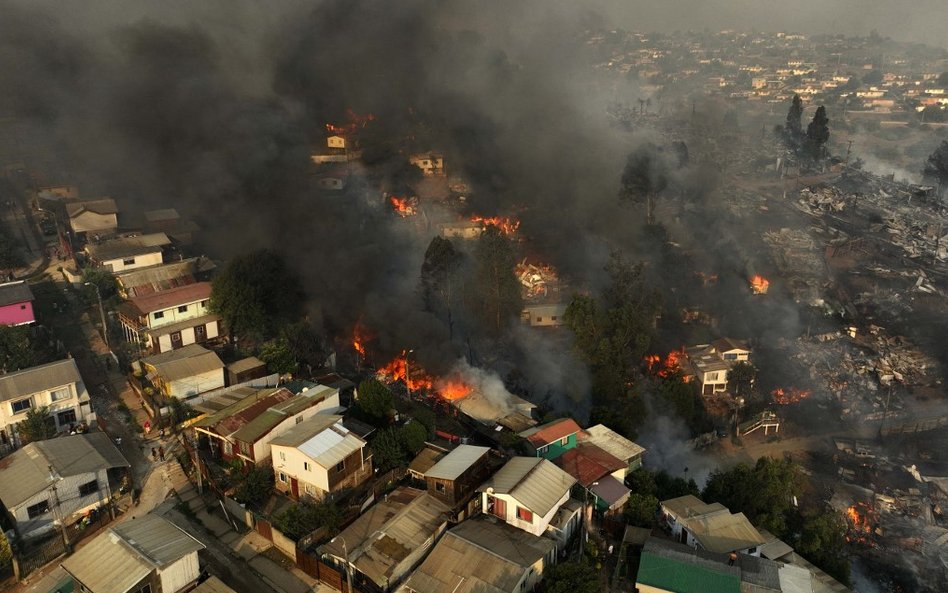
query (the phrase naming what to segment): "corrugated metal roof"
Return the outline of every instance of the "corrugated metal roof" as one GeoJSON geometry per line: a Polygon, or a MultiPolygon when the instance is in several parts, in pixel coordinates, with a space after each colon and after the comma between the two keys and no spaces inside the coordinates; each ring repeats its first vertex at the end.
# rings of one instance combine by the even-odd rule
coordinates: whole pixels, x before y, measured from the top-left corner
{"type": "Polygon", "coordinates": [[[764,539],[743,513],[732,514],[728,511],[724,510],[701,516],[681,519],[682,523],[702,545],[706,549],[713,552],[724,553],[757,546],[764,543],[764,539]]]}
{"type": "Polygon", "coordinates": [[[778,574],[780,589],[783,593],[813,593],[812,578],[810,572],[803,568],[791,565],[781,564],[778,570],[778,574]]]}
{"type": "Polygon", "coordinates": [[[256,357],[251,356],[236,361],[227,365],[228,370],[236,374],[255,369],[265,365],[266,364],[256,357]]]}
{"type": "Polygon", "coordinates": [[[556,464],[578,480],[582,486],[588,487],[593,483],[607,475],[627,467],[626,463],[593,444],[589,443],[584,443],[565,452],[556,460],[556,464]]]}
{"type": "Polygon", "coordinates": [[[590,486],[590,491],[600,499],[606,502],[610,508],[625,502],[628,498],[631,491],[621,482],[610,475],[606,475],[597,482],[590,486]]]}
{"type": "Polygon", "coordinates": [[[104,261],[133,256],[159,252],[163,246],[170,245],[171,242],[163,232],[132,237],[123,237],[103,242],[99,244],[91,244],[86,246],[86,250],[92,259],[99,261],[104,261]]]}
{"type": "Polygon", "coordinates": [[[546,459],[529,457],[514,457],[480,487],[478,491],[510,495],[526,508],[540,516],[545,516],[577,481],[576,479],[546,459]]]}
{"type": "Polygon", "coordinates": [[[144,358],[141,362],[154,368],[163,379],[168,382],[191,377],[207,372],[224,368],[224,364],[215,353],[197,344],[192,344],[181,348],[144,358]]]}
{"type": "Polygon", "coordinates": [[[418,474],[423,474],[432,467],[442,458],[446,455],[446,452],[436,449],[431,446],[425,446],[412,461],[409,466],[409,471],[418,474]]]}
{"type": "Polygon", "coordinates": [[[37,393],[83,381],[73,358],[59,361],[50,363],[10,373],[0,376],[0,401],[22,398],[37,393]]]}
{"type": "Polygon", "coordinates": [[[536,447],[547,445],[567,437],[572,434],[576,434],[582,431],[581,427],[571,418],[562,418],[527,430],[520,433],[520,436],[526,439],[536,447]]]}
{"type": "Polygon", "coordinates": [[[90,590],[96,593],[125,593],[153,570],[167,566],[191,553],[204,549],[204,545],[169,521],[156,515],[149,514],[120,524],[101,534],[63,562],[63,567],[90,590]]]}
{"type": "Polygon", "coordinates": [[[211,292],[211,284],[207,282],[196,282],[157,292],[135,297],[128,301],[142,314],[146,314],[209,299],[211,292]]]}
{"type": "Polygon", "coordinates": [[[425,477],[448,480],[455,480],[468,469],[476,463],[488,453],[490,449],[488,447],[484,447],[462,444],[442,458],[430,469],[425,473],[425,477]]]}
{"type": "Polygon", "coordinates": [[[65,477],[84,474],[114,467],[129,467],[128,463],[105,433],[91,433],[62,437],[28,444],[0,460],[0,500],[8,509],[18,506],[39,492],[49,487],[53,479],[50,475],[49,465],[56,476],[65,477]]]}
{"type": "Polygon", "coordinates": [[[25,281],[17,281],[0,284],[0,306],[4,306],[12,304],[35,300],[29,286],[25,281]]]}
{"type": "Polygon", "coordinates": [[[400,563],[412,552],[420,547],[447,524],[448,507],[429,495],[413,489],[399,488],[385,500],[378,503],[365,512],[334,541],[321,547],[319,551],[342,559],[345,555],[341,541],[346,541],[350,563],[357,569],[381,587],[386,585],[400,563]]]}
{"type": "Polygon", "coordinates": [[[556,545],[552,540],[538,537],[500,522],[491,522],[485,519],[473,519],[464,522],[447,533],[435,547],[424,563],[419,566],[405,584],[408,589],[417,593],[509,593],[515,589],[529,567],[550,554],[556,545]]]}
{"type": "Polygon", "coordinates": [[[324,468],[331,468],[352,454],[362,449],[366,442],[351,432],[343,425],[341,416],[317,414],[313,417],[295,426],[285,433],[271,441],[271,446],[286,446],[295,448],[324,468]]]}
{"type": "Polygon", "coordinates": [[[83,201],[68,203],[65,206],[67,213],[70,218],[74,218],[87,211],[97,214],[117,214],[119,211],[113,198],[101,198],[99,199],[87,200],[83,201]]]}
{"type": "Polygon", "coordinates": [[[617,433],[604,425],[599,424],[584,430],[585,435],[583,440],[593,444],[606,451],[618,459],[628,462],[643,454],[646,450],[641,446],[617,433]]]}
{"type": "Polygon", "coordinates": [[[645,545],[641,557],[636,583],[678,593],[739,593],[741,589],[740,570],[735,566],[729,566],[712,555],[672,542],[650,538],[645,545]]]}
{"type": "Polygon", "coordinates": [[[679,520],[685,518],[698,516],[727,509],[719,503],[706,504],[694,495],[685,495],[672,499],[666,500],[661,502],[661,506],[668,512],[674,515],[679,520]]]}
{"type": "MultiPolygon", "coordinates": [[[[251,416],[258,408],[247,410],[240,417],[247,420],[245,424],[232,432],[233,438],[248,443],[255,442],[261,437],[269,432],[277,425],[288,417],[293,416],[320,403],[337,391],[333,389],[321,386],[322,389],[311,389],[298,395],[294,395],[284,388],[279,391],[284,392],[290,397],[281,398],[273,403],[265,410],[254,417],[251,416]]],[[[223,425],[229,425],[226,421],[223,425]]]]}

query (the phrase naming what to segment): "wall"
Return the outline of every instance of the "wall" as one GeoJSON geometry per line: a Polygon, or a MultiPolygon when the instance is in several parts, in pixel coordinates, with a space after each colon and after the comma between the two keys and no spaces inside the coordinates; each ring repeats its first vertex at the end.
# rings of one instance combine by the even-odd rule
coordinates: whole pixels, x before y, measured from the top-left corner
{"type": "Polygon", "coordinates": [[[106,260],[102,262],[102,266],[112,271],[113,273],[155,265],[163,263],[162,251],[134,256],[134,263],[125,265],[124,260],[133,258],[119,258],[111,260],[106,260]]]}
{"type": "MultiPolygon", "coordinates": [[[[567,492],[553,507],[545,516],[541,517],[534,513],[532,522],[527,522],[517,517],[517,508],[521,504],[510,496],[505,494],[493,494],[495,498],[502,500],[506,502],[506,513],[505,522],[510,525],[537,536],[543,535],[558,510],[569,498],[569,492],[567,492]]],[[[488,508],[487,493],[482,493],[482,508],[486,514],[488,508]]]]}
{"type": "Polygon", "coordinates": [[[568,450],[576,447],[577,441],[576,433],[569,435],[566,439],[566,443],[564,446],[559,440],[553,443],[548,445],[545,451],[538,449],[536,453],[538,457],[543,457],[549,460],[554,460],[568,450]]]}
{"type": "Polygon", "coordinates": [[[14,326],[27,324],[35,322],[35,318],[33,310],[32,302],[27,301],[22,303],[15,303],[0,307],[0,325],[5,326],[14,326]]]}
{"type": "Polygon", "coordinates": [[[284,473],[287,477],[287,483],[281,483],[277,474],[276,486],[286,492],[290,491],[289,477],[296,477],[300,482],[300,493],[304,490],[303,483],[312,484],[325,493],[329,488],[328,472],[294,447],[282,446],[274,446],[272,449],[273,465],[275,473],[284,473]],[[310,463],[311,471],[304,470],[304,462],[310,463]]]}
{"type": "Polygon", "coordinates": [[[283,534],[277,529],[271,526],[271,532],[273,544],[284,554],[295,562],[296,560],[296,543],[292,540],[283,534]]]}
{"type": "Polygon", "coordinates": [[[298,423],[296,418],[301,417],[304,421],[325,410],[339,408],[339,396],[338,391],[320,402],[294,416],[289,417],[275,427],[254,444],[254,458],[258,465],[271,457],[270,445],[269,444],[271,440],[281,435],[298,423]]]}
{"type": "MultiPolygon", "coordinates": [[[[218,337],[219,333],[217,319],[204,324],[200,324],[181,330],[181,341],[178,345],[179,348],[185,346],[199,342],[196,340],[195,328],[199,325],[204,325],[205,329],[205,337],[204,341],[218,337]]],[[[156,353],[160,353],[170,351],[174,349],[174,345],[170,333],[158,336],[157,347],[153,349],[156,353]]],[[[147,346],[151,347],[150,342],[147,346]]]]}
{"type": "Polygon", "coordinates": [[[224,386],[224,368],[209,371],[190,377],[171,382],[167,384],[167,395],[173,397],[184,398],[211,390],[220,388],[224,386]]]}
{"type": "Polygon", "coordinates": [[[182,303],[166,309],[149,313],[148,318],[148,324],[149,328],[153,329],[203,316],[209,314],[208,305],[208,299],[202,299],[197,301],[186,304],[182,303]],[[185,307],[185,311],[179,311],[179,307],[185,307]]]}
{"type": "Polygon", "coordinates": [[[176,593],[197,579],[200,572],[198,557],[198,552],[193,552],[171,564],[161,569],[159,573],[162,593],[176,593]]]}
{"type": "MultiPolygon", "coordinates": [[[[71,409],[75,411],[77,423],[85,420],[85,413],[81,405],[83,401],[89,401],[89,395],[83,383],[79,382],[57,387],[51,390],[38,392],[30,395],[31,401],[31,407],[35,408],[45,406],[49,406],[51,415],[55,418],[57,413],[71,409]],[[60,390],[69,389],[69,397],[55,402],[51,398],[51,392],[60,390]]],[[[7,436],[12,436],[15,430],[14,424],[26,418],[26,411],[14,414],[12,407],[12,402],[21,400],[26,398],[16,398],[12,400],[0,402],[0,430],[4,431],[7,436]]],[[[69,426],[59,426],[57,418],[57,428],[61,430],[69,426]]]]}
{"type": "Polygon", "coordinates": [[[107,470],[103,469],[99,471],[64,477],[56,482],[56,496],[54,496],[51,488],[46,488],[15,508],[9,510],[17,522],[17,528],[22,536],[32,533],[36,535],[55,529],[53,522],[64,518],[68,527],[75,519],[77,514],[105,503],[108,499],[107,470]],[[27,508],[44,500],[49,500],[50,511],[33,519],[29,518],[27,508]],[[79,486],[88,482],[97,478],[99,490],[84,497],[79,497],[79,486]],[[56,506],[57,497],[59,502],[56,506]]]}

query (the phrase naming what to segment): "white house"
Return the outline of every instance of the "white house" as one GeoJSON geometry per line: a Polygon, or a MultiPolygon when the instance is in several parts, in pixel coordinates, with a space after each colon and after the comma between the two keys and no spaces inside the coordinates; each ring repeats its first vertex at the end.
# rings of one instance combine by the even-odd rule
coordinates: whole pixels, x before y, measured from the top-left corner
{"type": "Polygon", "coordinates": [[[729,510],[719,503],[707,504],[691,494],[661,502],[661,510],[663,518],[670,528],[674,539],[686,545],[718,553],[738,552],[759,557],[761,553],[761,547],[766,541],[743,513],[731,514],[729,510]]]}
{"type": "Polygon", "coordinates": [[[191,589],[200,577],[198,552],[206,548],[202,543],[166,519],[154,514],[147,515],[126,521],[101,534],[62,562],[62,567],[76,583],[73,589],[87,593],[175,593],[191,589]]]}
{"type": "Polygon", "coordinates": [[[271,440],[270,444],[277,489],[296,499],[303,495],[318,499],[345,489],[356,487],[372,475],[372,460],[366,449],[366,442],[343,425],[342,416],[327,414],[319,414],[297,424],[281,435],[271,440]]]}
{"type": "Polygon", "coordinates": [[[114,238],[97,244],[88,244],[84,249],[93,263],[112,272],[119,272],[163,263],[163,248],[171,244],[170,239],[163,233],[114,238]]]}
{"type": "Polygon", "coordinates": [[[106,235],[114,233],[118,226],[118,209],[115,202],[112,198],[102,198],[75,202],[65,204],[70,227],[74,233],[89,233],[106,235]]]}
{"type": "Polygon", "coordinates": [[[570,498],[570,490],[577,480],[548,460],[537,457],[514,457],[477,490],[482,493],[482,511],[495,516],[513,526],[539,537],[546,532],[558,511],[570,498]]]}
{"type": "Polygon", "coordinates": [[[201,344],[218,337],[220,333],[219,317],[210,312],[209,305],[211,286],[210,282],[199,282],[134,297],[119,306],[119,317],[126,339],[133,343],[142,343],[149,351],[158,354],[193,344],[201,344]]]}
{"type": "Polygon", "coordinates": [[[724,360],[730,363],[749,361],[751,353],[752,352],[745,342],[730,338],[725,337],[714,341],[710,344],[720,356],[724,360]]]}
{"type": "Polygon", "coordinates": [[[708,395],[727,392],[728,387],[728,375],[730,370],[737,362],[749,362],[751,351],[744,342],[728,338],[721,338],[710,344],[703,344],[687,348],[685,352],[690,368],[690,376],[696,378],[701,394],[708,395]]]}
{"type": "Polygon", "coordinates": [[[411,154],[409,158],[409,163],[421,169],[425,176],[441,176],[445,175],[443,154],[432,152],[411,154]]]}
{"type": "Polygon", "coordinates": [[[185,398],[224,387],[225,381],[225,365],[215,353],[195,344],[178,349],[147,357],[139,361],[142,371],[148,380],[166,397],[185,398]]]}
{"type": "Polygon", "coordinates": [[[106,433],[91,433],[63,437],[30,443],[4,458],[0,468],[0,501],[20,536],[29,537],[43,534],[62,524],[70,525],[87,510],[107,504],[125,472],[113,472],[110,480],[109,470],[130,467],[106,433]]]}
{"type": "Polygon", "coordinates": [[[24,419],[28,410],[45,406],[49,408],[49,413],[55,424],[57,431],[68,431],[77,423],[88,422],[94,419],[89,395],[73,358],[59,361],[6,374],[0,376],[0,443],[5,447],[15,446],[19,444],[15,425],[24,419]]]}

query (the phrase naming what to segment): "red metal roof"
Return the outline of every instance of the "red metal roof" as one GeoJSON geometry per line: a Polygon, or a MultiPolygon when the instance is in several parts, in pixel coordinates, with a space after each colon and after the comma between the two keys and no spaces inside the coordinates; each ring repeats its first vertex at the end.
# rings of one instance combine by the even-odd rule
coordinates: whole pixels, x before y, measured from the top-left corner
{"type": "Polygon", "coordinates": [[[607,452],[594,445],[587,443],[566,451],[555,461],[564,471],[576,478],[581,485],[588,487],[594,482],[613,472],[626,467],[625,463],[607,452]]]}
{"type": "Polygon", "coordinates": [[[294,397],[293,393],[286,389],[281,388],[270,395],[261,399],[250,406],[228,417],[221,420],[215,427],[215,432],[224,435],[232,434],[262,414],[275,405],[294,397]]]}
{"type": "Polygon", "coordinates": [[[536,428],[534,432],[526,436],[527,440],[537,448],[553,443],[567,437],[572,434],[576,434],[582,431],[581,427],[571,418],[564,418],[536,428]]]}
{"type": "Polygon", "coordinates": [[[176,287],[171,289],[132,298],[128,301],[143,314],[146,314],[167,309],[176,306],[184,305],[209,298],[211,293],[211,284],[207,281],[176,287]]]}

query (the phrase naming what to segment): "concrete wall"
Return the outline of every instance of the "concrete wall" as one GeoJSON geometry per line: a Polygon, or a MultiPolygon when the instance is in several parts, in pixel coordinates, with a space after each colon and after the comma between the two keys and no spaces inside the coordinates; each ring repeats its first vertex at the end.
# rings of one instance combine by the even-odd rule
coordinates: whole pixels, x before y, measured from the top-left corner
{"type": "Polygon", "coordinates": [[[295,562],[296,560],[296,543],[288,537],[283,534],[277,529],[271,525],[271,533],[274,546],[295,562]]]}
{"type": "Polygon", "coordinates": [[[163,263],[163,256],[160,250],[158,252],[135,256],[134,258],[119,258],[110,260],[106,260],[102,262],[102,266],[114,273],[155,265],[163,263]],[[133,262],[128,264],[124,263],[126,259],[133,260],[133,262]]]}

